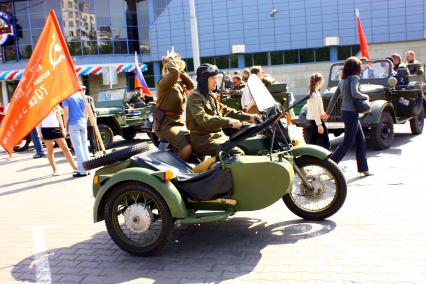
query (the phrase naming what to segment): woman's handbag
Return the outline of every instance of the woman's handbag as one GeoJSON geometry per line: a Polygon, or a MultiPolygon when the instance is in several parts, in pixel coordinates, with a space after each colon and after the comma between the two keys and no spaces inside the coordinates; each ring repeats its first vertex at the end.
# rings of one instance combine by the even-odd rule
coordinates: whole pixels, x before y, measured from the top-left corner
{"type": "MultiPolygon", "coordinates": [[[[352,97],[353,99],[353,103],[356,111],[361,114],[366,113],[371,111],[371,106],[370,108],[369,100],[367,99],[356,99],[352,97]]],[[[351,84],[351,82],[349,82],[349,87],[351,84]]],[[[351,79],[352,81],[352,78],[351,79]]]]}
{"type": "Polygon", "coordinates": [[[363,114],[361,113],[366,113],[371,111],[371,108],[368,100],[353,99],[354,106],[357,112],[363,114]]]}

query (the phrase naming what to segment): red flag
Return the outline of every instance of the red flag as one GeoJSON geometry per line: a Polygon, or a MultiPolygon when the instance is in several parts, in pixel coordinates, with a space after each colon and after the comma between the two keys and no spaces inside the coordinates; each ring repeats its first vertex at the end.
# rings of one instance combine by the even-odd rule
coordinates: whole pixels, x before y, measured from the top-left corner
{"type": "Polygon", "coordinates": [[[358,32],[360,44],[361,56],[363,57],[367,57],[365,58],[370,59],[368,51],[368,46],[366,38],[362,27],[359,15],[359,11],[360,10],[356,9],[357,22],[358,32]]]}
{"type": "Polygon", "coordinates": [[[75,72],[74,66],[58,23],[55,13],[52,9],[49,14],[44,27],[30,59],[26,67],[22,77],[14,93],[6,115],[2,122],[0,129],[0,145],[11,155],[13,149],[43,118],[47,116],[51,109],[69,96],[81,89],[77,76],[75,72]]]}

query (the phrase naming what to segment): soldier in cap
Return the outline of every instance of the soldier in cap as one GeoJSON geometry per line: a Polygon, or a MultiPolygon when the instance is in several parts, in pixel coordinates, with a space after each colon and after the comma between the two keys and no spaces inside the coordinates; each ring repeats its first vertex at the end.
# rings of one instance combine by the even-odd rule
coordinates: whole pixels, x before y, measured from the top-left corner
{"type": "Polygon", "coordinates": [[[208,155],[212,156],[216,154],[221,144],[229,139],[222,131],[223,128],[231,128],[238,129],[242,126],[240,121],[249,121],[254,122],[259,116],[255,114],[248,114],[228,107],[217,100],[217,96],[214,92],[217,85],[217,76],[219,72],[215,65],[207,64],[202,64],[197,70],[197,80],[198,86],[188,97],[186,116],[186,124],[190,132],[190,140],[195,154],[199,156],[208,155]]]}
{"type": "Polygon", "coordinates": [[[183,107],[186,99],[185,90],[192,90],[194,87],[194,83],[190,77],[185,73],[185,63],[177,53],[169,51],[163,59],[163,78],[158,82],[156,108],[154,111],[154,123],[153,128],[157,136],[164,139],[175,148],[179,157],[187,161],[192,156],[192,147],[189,138],[189,132],[185,126],[182,115],[184,110],[183,107]]]}

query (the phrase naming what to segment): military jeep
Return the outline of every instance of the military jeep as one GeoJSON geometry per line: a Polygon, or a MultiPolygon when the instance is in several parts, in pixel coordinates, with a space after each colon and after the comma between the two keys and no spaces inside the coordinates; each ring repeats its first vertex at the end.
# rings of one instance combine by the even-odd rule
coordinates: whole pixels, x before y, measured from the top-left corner
{"type": "Polygon", "coordinates": [[[152,103],[137,105],[133,107],[127,106],[126,101],[131,94],[127,94],[125,88],[118,88],[114,89],[101,90],[94,96],[97,118],[97,123],[105,147],[109,148],[113,141],[115,135],[120,135],[127,140],[132,140],[138,132],[151,132],[151,124],[149,121],[149,115],[151,114],[154,104],[152,103]]]}
{"type": "MultiPolygon", "coordinates": [[[[423,107],[423,99],[424,93],[422,86],[425,79],[424,75],[411,75],[407,72],[404,79],[407,85],[397,85],[397,80],[393,77],[391,61],[386,60],[377,60],[363,63],[362,70],[369,69],[369,72],[361,72],[360,83],[360,91],[370,96],[371,112],[364,114],[360,114],[360,121],[367,139],[367,146],[376,149],[385,149],[391,147],[394,137],[394,124],[402,124],[409,121],[412,134],[421,134],[423,129],[425,113],[423,107]]],[[[344,63],[340,62],[332,65],[330,70],[328,86],[323,95],[324,109],[326,109],[336,90],[344,63]]],[[[341,98],[338,98],[336,105],[334,107],[327,124],[330,133],[338,136],[344,132],[344,126],[341,120],[340,115],[341,98]]],[[[303,134],[306,142],[308,140],[311,129],[309,122],[306,118],[307,106],[305,105],[301,110],[297,124],[297,126],[303,127],[303,134]]]]}

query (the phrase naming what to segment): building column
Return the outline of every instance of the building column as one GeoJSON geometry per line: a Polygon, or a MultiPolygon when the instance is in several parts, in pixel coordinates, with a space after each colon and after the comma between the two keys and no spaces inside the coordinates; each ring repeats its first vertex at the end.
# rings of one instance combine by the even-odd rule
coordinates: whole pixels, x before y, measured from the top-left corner
{"type": "Polygon", "coordinates": [[[240,69],[244,69],[245,67],[245,55],[243,54],[238,54],[238,68],[240,69]]]}
{"type": "Polygon", "coordinates": [[[7,106],[9,103],[7,88],[7,86],[6,81],[1,81],[1,87],[2,99],[4,106],[7,106]]]}
{"type": "Polygon", "coordinates": [[[161,73],[161,69],[160,62],[156,61],[154,63],[153,61],[153,66],[154,80],[156,85],[157,83],[160,79],[162,74],[161,73]]]}
{"type": "Polygon", "coordinates": [[[333,62],[338,61],[338,55],[337,46],[333,46],[331,47],[330,48],[330,61],[333,62]]]}

